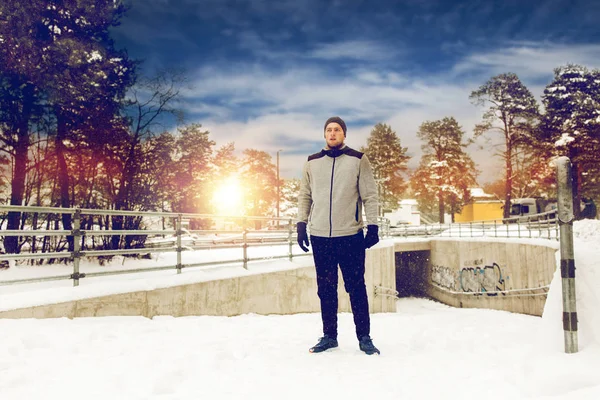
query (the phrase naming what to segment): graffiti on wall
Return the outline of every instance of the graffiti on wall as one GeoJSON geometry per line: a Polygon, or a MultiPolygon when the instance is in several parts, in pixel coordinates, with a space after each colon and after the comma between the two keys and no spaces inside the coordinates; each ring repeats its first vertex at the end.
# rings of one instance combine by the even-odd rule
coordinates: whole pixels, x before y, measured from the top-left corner
{"type": "Polygon", "coordinates": [[[433,265],[431,278],[432,282],[441,287],[451,290],[456,290],[456,274],[454,270],[450,268],[442,266],[437,265],[433,265]]]}
{"type": "Polygon", "coordinates": [[[487,293],[491,292],[505,291],[505,279],[500,266],[495,262],[490,266],[486,265],[483,267],[469,267],[461,269],[459,275],[460,287],[462,291],[479,293],[491,295],[497,295],[497,293],[487,293]]]}
{"type": "Polygon", "coordinates": [[[489,296],[497,296],[497,292],[505,290],[507,277],[504,276],[502,268],[495,261],[489,265],[484,265],[483,260],[480,259],[467,262],[463,265],[470,265],[458,270],[438,265],[432,265],[432,270],[431,279],[434,284],[440,287],[450,290],[478,294],[485,294],[489,296]]]}

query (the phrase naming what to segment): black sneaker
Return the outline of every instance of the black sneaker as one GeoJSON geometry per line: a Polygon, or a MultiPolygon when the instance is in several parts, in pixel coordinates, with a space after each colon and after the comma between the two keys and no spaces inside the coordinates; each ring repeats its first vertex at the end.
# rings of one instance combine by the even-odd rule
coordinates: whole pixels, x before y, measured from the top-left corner
{"type": "Polygon", "coordinates": [[[359,341],[359,349],[369,355],[376,354],[380,355],[380,351],[374,345],[371,338],[367,335],[368,336],[363,336],[359,341]]]}
{"type": "Polygon", "coordinates": [[[318,343],[313,347],[309,349],[309,352],[313,353],[317,353],[325,351],[329,349],[338,347],[338,344],[337,339],[329,337],[330,336],[326,335],[321,338],[320,338],[318,343]]]}

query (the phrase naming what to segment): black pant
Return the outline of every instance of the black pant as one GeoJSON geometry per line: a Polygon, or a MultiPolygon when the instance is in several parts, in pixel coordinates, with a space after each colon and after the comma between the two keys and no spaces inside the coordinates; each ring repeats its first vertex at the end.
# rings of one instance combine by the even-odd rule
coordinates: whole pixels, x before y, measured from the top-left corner
{"type": "Polygon", "coordinates": [[[318,294],[321,304],[321,312],[323,324],[323,333],[337,339],[337,320],[338,298],[337,292],[338,282],[338,263],[341,269],[346,291],[349,295],[356,329],[356,334],[359,339],[364,336],[370,334],[370,320],[367,295],[364,277],[365,271],[365,256],[364,237],[362,231],[353,236],[335,237],[331,238],[311,236],[317,279],[318,294]]]}

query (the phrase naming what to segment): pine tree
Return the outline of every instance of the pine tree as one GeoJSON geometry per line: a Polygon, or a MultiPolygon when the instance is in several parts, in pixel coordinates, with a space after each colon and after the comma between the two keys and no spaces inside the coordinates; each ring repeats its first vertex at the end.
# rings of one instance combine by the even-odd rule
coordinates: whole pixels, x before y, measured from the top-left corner
{"type": "Polygon", "coordinates": [[[551,148],[536,138],[527,143],[515,147],[514,156],[512,191],[512,198],[543,197],[547,198],[556,196],[556,182],[555,169],[550,161],[551,157],[551,148]]]}
{"type": "Polygon", "coordinates": [[[179,135],[176,141],[177,154],[174,168],[176,172],[174,178],[177,195],[176,200],[172,202],[174,210],[190,213],[207,213],[209,209],[209,203],[208,188],[213,167],[212,166],[213,147],[216,143],[209,138],[209,131],[203,131],[200,124],[194,123],[178,129],[179,135]]]}
{"type": "Polygon", "coordinates": [[[225,180],[232,175],[236,174],[239,168],[239,162],[235,154],[235,146],[234,142],[229,142],[217,149],[213,158],[212,165],[213,169],[212,176],[215,183],[225,180]]]}
{"type": "Polygon", "coordinates": [[[284,180],[281,191],[282,193],[281,211],[283,216],[295,218],[297,217],[298,209],[297,210],[298,197],[301,182],[300,179],[295,178],[284,180]]]}
{"type": "MultiPolygon", "coordinates": [[[[253,149],[246,149],[243,153],[243,158],[241,164],[241,174],[245,193],[244,197],[246,201],[246,214],[253,216],[263,216],[272,215],[277,196],[276,190],[277,186],[276,165],[273,164],[271,155],[266,152],[253,149]]],[[[260,229],[261,225],[259,220],[255,224],[256,229],[260,229]]]]}
{"type": "Polygon", "coordinates": [[[400,140],[395,131],[387,124],[377,123],[367,139],[367,146],[360,149],[366,154],[371,164],[376,182],[378,184],[380,207],[387,209],[396,209],[401,198],[407,187],[403,174],[407,172],[407,163],[410,157],[406,155],[407,149],[402,147],[400,140]]]}
{"type": "Polygon", "coordinates": [[[411,186],[420,205],[424,210],[431,209],[437,204],[439,221],[443,222],[445,213],[453,214],[460,212],[462,208],[469,200],[469,188],[475,185],[477,172],[473,161],[463,149],[469,144],[463,141],[464,133],[456,120],[452,117],[446,117],[441,120],[424,122],[420,127],[417,135],[424,142],[422,146],[423,154],[420,164],[411,179],[411,186]]]}
{"type": "Polygon", "coordinates": [[[177,191],[175,175],[177,171],[176,161],[173,158],[177,152],[177,140],[170,132],[164,132],[161,134],[147,139],[142,143],[141,150],[141,165],[134,181],[134,186],[132,189],[132,197],[131,202],[134,206],[136,210],[168,210],[172,211],[171,204],[167,206],[176,196],[177,191]]]}
{"type": "Polygon", "coordinates": [[[539,117],[538,105],[534,97],[514,73],[505,73],[492,78],[478,89],[471,93],[470,98],[478,106],[488,105],[487,109],[483,115],[483,122],[477,125],[474,132],[476,137],[491,132],[499,132],[503,137],[504,141],[503,148],[498,153],[505,162],[505,171],[504,218],[509,218],[510,212],[514,175],[515,149],[528,136],[533,134],[536,122],[539,117]]]}
{"type": "MultiPolygon", "coordinates": [[[[10,150],[16,166],[11,181],[11,204],[20,205],[23,201],[31,133],[29,129],[41,121],[55,123],[55,144],[53,148],[56,152],[61,206],[68,207],[72,204],[70,178],[72,171],[68,170],[67,154],[75,152],[81,142],[94,143],[88,133],[101,131],[93,127],[109,127],[114,118],[125,90],[133,80],[135,64],[128,59],[126,53],[115,50],[109,34],[109,28],[117,24],[125,9],[120,1],[105,0],[93,2],[77,0],[63,1],[30,0],[25,2],[0,2],[0,97],[9,107],[0,106],[4,115],[0,116],[0,139],[10,150]],[[86,133],[87,139],[82,139],[82,133],[86,133]]],[[[10,213],[9,220],[10,229],[16,229],[18,224],[18,213],[10,213]]],[[[63,214],[63,229],[71,229],[70,214],[63,214]]],[[[18,252],[15,238],[9,238],[9,252],[18,252]]]]}
{"type": "MultiPolygon", "coordinates": [[[[554,147],[554,154],[567,156],[571,159],[573,171],[573,201],[575,205],[580,204],[581,198],[585,196],[599,198],[600,190],[600,71],[596,70],[591,71],[580,65],[569,64],[555,69],[553,81],[545,89],[542,98],[545,109],[542,125],[542,136],[545,141],[554,147]]],[[[575,216],[579,217],[579,207],[574,206],[575,216]]]]}

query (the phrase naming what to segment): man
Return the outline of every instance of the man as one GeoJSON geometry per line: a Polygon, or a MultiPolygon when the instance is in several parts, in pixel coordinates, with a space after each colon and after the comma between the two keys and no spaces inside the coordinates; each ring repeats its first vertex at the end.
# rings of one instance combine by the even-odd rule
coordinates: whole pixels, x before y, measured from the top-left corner
{"type": "Polygon", "coordinates": [[[298,244],[306,253],[308,244],[307,223],[309,227],[317,278],[317,287],[320,300],[324,335],[310,351],[316,353],[337,347],[338,269],[339,264],[345,284],[345,290],[349,293],[356,331],[360,349],[368,354],[379,354],[370,337],[370,321],[367,295],[364,277],[365,269],[365,249],[375,245],[378,241],[377,211],[378,207],[377,190],[370,163],[366,155],[345,145],[346,125],[340,117],[331,117],[325,122],[324,133],[326,145],[320,152],[309,156],[304,166],[298,202],[298,244]],[[367,236],[363,235],[362,210],[364,204],[367,223],[367,236]]]}

